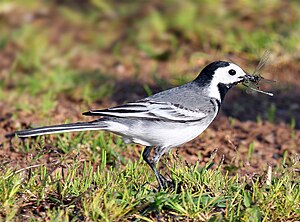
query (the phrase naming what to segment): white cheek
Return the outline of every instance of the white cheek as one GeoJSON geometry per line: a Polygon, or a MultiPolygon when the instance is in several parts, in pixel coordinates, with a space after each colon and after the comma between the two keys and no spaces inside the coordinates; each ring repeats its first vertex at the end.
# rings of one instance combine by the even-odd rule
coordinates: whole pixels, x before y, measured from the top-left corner
{"type": "Polygon", "coordinates": [[[209,97],[215,98],[216,99],[220,101],[221,101],[220,93],[218,87],[216,86],[210,85],[212,86],[208,89],[208,93],[209,97]]]}
{"type": "MultiPolygon", "coordinates": [[[[218,84],[221,83],[226,83],[224,78],[223,76],[225,75],[215,75],[211,82],[209,89],[208,87],[208,92],[207,92],[209,96],[210,97],[215,98],[220,101],[221,101],[220,93],[218,88],[218,84]]],[[[227,80],[228,82],[228,79],[227,80]]]]}

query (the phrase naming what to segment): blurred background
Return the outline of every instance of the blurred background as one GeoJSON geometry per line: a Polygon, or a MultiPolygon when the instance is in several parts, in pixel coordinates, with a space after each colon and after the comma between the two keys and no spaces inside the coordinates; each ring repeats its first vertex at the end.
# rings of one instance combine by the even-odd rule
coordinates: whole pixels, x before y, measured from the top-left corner
{"type": "MultiPolygon", "coordinates": [[[[233,60],[251,73],[267,48],[271,51],[269,62],[262,74],[265,78],[277,80],[276,84],[263,86],[263,88],[274,93],[274,97],[258,94],[250,95],[245,93],[244,86],[236,87],[227,97],[221,113],[212,128],[208,130],[206,135],[187,145],[187,150],[199,143],[199,149],[204,152],[204,156],[216,147],[224,147],[224,154],[230,141],[237,145],[243,140],[245,153],[254,140],[256,148],[258,157],[257,162],[263,158],[277,161],[286,151],[297,154],[300,122],[299,86],[300,82],[300,1],[261,0],[257,1],[243,0],[236,1],[216,0],[182,1],[178,0],[152,1],[52,0],[45,1],[33,0],[1,0],[0,8],[0,141],[4,141],[5,134],[21,128],[71,121],[85,120],[80,113],[91,108],[102,108],[141,98],[169,87],[182,84],[195,78],[205,65],[215,60],[233,60]]],[[[197,152],[191,148],[187,155],[193,155],[197,152]]]]}
{"type": "Polygon", "coordinates": [[[299,221],[299,198],[300,104],[300,0],[262,0],[164,0],[143,1],[99,0],[0,0],[0,220],[33,221],[105,221],[151,221],[199,220],[206,221],[299,221]],[[154,176],[141,158],[142,146],[124,144],[120,137],[104,132],[88,132],[53,135],[29,139],[8,138],[4,135],[20,129],[76,121],[90,121],[91,117],[82,117],[81,113],[90,109],[101,109],[142,98],[153,93],[193,80],[205,65],[216,60],[232,60],[249,72],[253,72],[266,49],[270,49],[271,55],[261,74],[268,79],[276,80],[275,84],[264,84],[261,89],[274,93],[273,97],[262,94],[247,94],[244,86],[234,87],[227,95],[221,111],[211,126],[197,138],[162,158],[160,165],[168,179],[175,178],[179,186],[187,187],[186,192],[154,192],[156,185],[154,176]],[[175,217],[182,211],[187,217],[175,217]]]}

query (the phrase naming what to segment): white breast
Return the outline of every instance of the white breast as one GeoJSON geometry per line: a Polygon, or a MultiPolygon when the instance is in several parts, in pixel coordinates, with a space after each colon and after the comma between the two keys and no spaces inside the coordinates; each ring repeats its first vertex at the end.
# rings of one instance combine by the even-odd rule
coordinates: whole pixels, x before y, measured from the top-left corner
{"type": "Polygon", "coordinates": [[[149,146],[175,147],[183,144],[193,139],[203,132],[209,125],[217,114],[216,112],[213,118],[209,118],[203,119],[201,121],[193,122],[181,123],[175,122],[155,121],[151,120],[147,121],[139,119],[132,120],[130,127],[126,123],[122,124],[121,122],[117,123],[112,121],[106,121],[110,126],[108,130],[123,136],[126,142],[130,142],[137,143],[142,145],[149,146]]]}
{"type": "Polygon", "coordinates": [[[179,146],[185,143],[190,141],[195,138],[199,135],[207,128],[209,124],[202,125],[200,124],[193,124],[193,125],[181,127],[172,127],[172,126],[168,129],[162,129],[158,130],[158,135],[155,136],[154,140],[159,142],[163,147],[174,147],[179,146]]]}

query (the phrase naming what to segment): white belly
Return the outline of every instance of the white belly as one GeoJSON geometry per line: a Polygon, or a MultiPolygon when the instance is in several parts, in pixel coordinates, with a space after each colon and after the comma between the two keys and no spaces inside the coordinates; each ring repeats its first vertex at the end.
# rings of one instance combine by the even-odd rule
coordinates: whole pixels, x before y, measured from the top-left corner
{"type": "Polygon", "coordinates": [[[209,125],[212,121],[202,122],[196,122],[187,124],[187,123],[162,122],[157,121],[157,122],[150,121],[148,122],[136,120],[129,128],[127,124],[118,123],[114,122],[110,122],[110,131],[114,132],[123,136],[125,142],[131,142],[136,143],[147,146],[156,146],[169,147],[169,148],[181,145],[193,139],[203,132],[209,125]]]}
{"type": "Polygon", "coordinates": [[[167,130],[158,130],[158,134],[155,138],[155,141],[157,141],[162,145],[160,146],[169,147],[174,147],[179,146],[185,143],[190,141],[195,138],[203,132],[208,126],[202,126],[198,124],[196,126],[196,124],[191,126],[182,128],[171,128],[167,130]]]}

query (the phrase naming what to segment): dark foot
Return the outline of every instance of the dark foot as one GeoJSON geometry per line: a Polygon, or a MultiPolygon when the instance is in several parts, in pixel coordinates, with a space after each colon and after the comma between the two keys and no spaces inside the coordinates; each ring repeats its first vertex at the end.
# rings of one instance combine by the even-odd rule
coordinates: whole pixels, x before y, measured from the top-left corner
{"type": "Polygon", "coordinates": [[[158,181],[159,185],[158,189],[159,191],[168,189],[176,187],[175,186],[175,185],[174,181],[168,180],[163,176],[160,174],[158,175],[159,179],[158,181]]]}
{"type": "Polygon", "coordinates": [[[142,154],[143,158],[148,165],[150,166],[154,173],[158,182],[158,191],[161,191],[169,189],[174,190],[181,190],[181,188],[180,184],[177,185],[177,189],[176,189],[176,185],[174,181],[172,180],[168,180],[158,172],[157,168],[155,167],[155,163],[151,162],[148,158],[153,147],[147,146],[149,147],[146,147],[142,154]]]}
{"type": "Polygon", "coordinates": [[[155,166],[155,163],[151,162],[148,158],[150,154],[153,147],[147,146],[143,152],[142,156],[143,156],[144,161],[150,166],[154,173],[158,182],[159,187],[158,188],[159,192],[161,190],[165,190],[167,187],[168,183],[166,179],[160,174],[155,166]]]}

